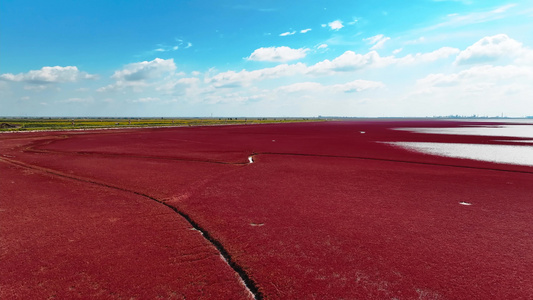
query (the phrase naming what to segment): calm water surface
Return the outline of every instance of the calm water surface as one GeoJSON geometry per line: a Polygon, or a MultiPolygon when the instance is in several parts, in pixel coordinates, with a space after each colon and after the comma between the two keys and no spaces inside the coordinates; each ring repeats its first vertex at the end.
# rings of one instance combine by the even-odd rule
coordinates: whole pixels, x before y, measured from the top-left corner
{"type": "MultiPolygon", "coordinates": [[[[512,122],[517,124],[507,124],[486,126],[473,123],[472,126],[459,127],[433,128],[396,128],[396,130],[409,131],[419,133],[436,134],[459,135],[492,136],[495,137],[494,142],[512,142],[517,145],[499,145],[477,144],[441,143],[417,142],[391,142],[390,144],[412,151],[435,155],[458,158],[470,159],[500,163],[533,166],[533,120],[529,119],[523,120],[513,120],[512,122]],[[523,140],[508,140],[505,138],[523,138],[523,140]]],[[[504,121],[508,123],[512,121],[504,121]]]]}

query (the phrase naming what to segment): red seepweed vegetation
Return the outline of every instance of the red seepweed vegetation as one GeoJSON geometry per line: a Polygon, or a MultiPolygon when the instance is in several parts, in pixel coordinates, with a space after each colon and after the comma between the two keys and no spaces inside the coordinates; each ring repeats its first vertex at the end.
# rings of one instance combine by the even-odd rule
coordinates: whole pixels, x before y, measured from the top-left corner
{"type": "Polygon", "coordinates": [[[0,159],[1,183],[2,268],[9,276],[2,276],[0,297],[61,297],[216,298],[223,299],[252,297],[247,288],[258,298],[281,299],[351,299],[355,298],[402,299],[505,299],[528,298],[533,294],[533,283],[528,276],[533,263],[533,226],[530,221],[533,214],[533,168],[435,156],[406,151],[383,142],[410,141],[491,144],[503,143],[496,137],[421,134],[391,129],[398,127],[441,127],[464,126],[470,123],[443,121],[356,121],[289,124],[142,129],[84,132],[13,133],[0,135],[2,155],[0,159]],[[220,258],[221,252],[229,262],[220,258]]]}

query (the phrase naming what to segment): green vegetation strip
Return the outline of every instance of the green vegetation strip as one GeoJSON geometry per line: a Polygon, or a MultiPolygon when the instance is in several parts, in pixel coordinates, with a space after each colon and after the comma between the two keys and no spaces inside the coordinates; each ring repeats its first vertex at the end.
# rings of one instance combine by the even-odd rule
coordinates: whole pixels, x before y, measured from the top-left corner
{"type": "Polygon", "coordinates": [[[60,130],[79,129],[114,128],[137,127],[179,126],[200,126],[213,125],[236,124],[284,123],[289,122],[299,122],[325,120],[316,118],[246,118],[242,117],[240,118],[73,118],[0,118],[0,131],[60,130]]]}

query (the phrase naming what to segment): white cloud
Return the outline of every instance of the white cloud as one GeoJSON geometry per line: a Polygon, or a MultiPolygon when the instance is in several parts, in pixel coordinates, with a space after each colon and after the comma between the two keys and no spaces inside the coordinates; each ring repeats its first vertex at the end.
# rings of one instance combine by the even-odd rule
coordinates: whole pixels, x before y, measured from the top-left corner
{"type": "Polygon", "coordinates": [[[116,82],[107,86],[97,89],[97,92],[107,92],[120,91],[126,88],[130,88],[136,92],[140,92],[150,84],[146,81],[160,78],[167,74],[175,74],[176,66],[172,58],[166,60],[157,58],[151,61],[144,61],[127,65],[121,70],[115,71],[112,77],[116,82]]]}
{"type": "Polygon", "coordinates": [[[407,45],[411,45],[424,43],[426,40],[426,38],[422,36],[423,37],[419,37],[418,39],[406,41],[404,44],[407,45]]]}
{"type": "Polygon", "coordinates": [[[460,73],[446,74],[440,73],[428,75],[424,78],[417,81],[417,85],[430,86],[448,86],[473,83],[473,81],[490,82],[495,83],[499,81],[513,79],[523,79],[528,78],[533,79],[533,69],[522,66],[522,67],[511,65],[503,66],[481,65],[479,66],[475,66],[469,69],[458,72],[460,73]]]}
{"type": "Polygon", "coordinates": [[[127,88],[131,88],[132,90],[136,92],[140,92],[144,90],[143,89],[147,87],[149,85],[144,81],[118,81],[113,84],[108,85],[104,87],[99,88],[95,91],[100,92],[112,92],[121,91],[127,88]]]}
{"type": "Polygon", "coordinates": [[[523,116],[530,113],[525,108],[530,107],[530,99],[533,92],[533,69],[528,66],[522,66],[508,65],[504,66],[482,65],[476,65],[471,68],[452,74],[439,73],[431,74],[417,81],[413,91],[405,97],[406,101],[424,102],[428,103],[427,108],[421,107],[421,113],[427,109],[432,109],[432,114],[445,115],[455,114],[464,115],[487,115],[491,116],[500,115],[503,111],[506,115],[523,116]]]}
{"type": "Polygon", "coordinates": [[[260,48],[255,50],[247,59],[249,60],[260,61],[283,62],[300,59],[305,57],[309,49],[303,48],[298,49],[294,49],[284,46],[280,47],[276,47],[260,48]]]}
{"type": "Polygon", "coordinates": [[[430,62],[450,57],[451,56],[460,53],[460,49],[449,47],[444,47],[428,53],[418,53],[414,55],[410,54],[395,60],[400,64],[408,64],[424,62],[430,62]]]}
{"type": "Polygon", "coordinates": [[[291,85],[282,86],[277,89],[277,91],[279,91],[287,93],[295,93],[304,91],[307,92],[314,92],[321,91],[325,88],[322,84],[315,82],[298,82],[300,83],[289,84],[291,85]]]}
{"type": "Polygon", "coordinates": [[[348,25],[355,25],[359,20],[356,18],[354,18],[353,21],[349,22],[348,25]]]}
{"type": "Polygon", "coordinates": [[[44,84],[68,82],[74,82],[83,79],[94,79],[98,76],[89,74],[88,73],[79,71],[76,66],[68,66],[64,67],[58,66],[50,67],[46,66],[38,70],[32,70],[26,73],[20,73],[15,75],[10,73],[2,74],[0,75],[0,79],[8,81],[23,82],[31,84],[44,84]]]}
{"type": "Polygon", "coordinates": [[[404,48],[399,48],[394,50],[393,51],[392,53],[394,54],[397,54],[401,52],[403,49],[404,48]]]}
{"type": "Polygon", "coordinates": [[[327,26],[329,26],[331,30],[339,30],[344,27],[343,22],[339,20],[335,20],[327,24],[327,26]]]}
{"type": "Polygon", "coordinates": [[[381,82],[365,80],[355,80],[350,82],[342,84],[338,84],[331,86],[332,89],[344,92],[344,93],[361,92],[367,90],[376,89],[385,87],[385,85],[381,82]]]}
{"type": "Polygon", "coordinates": [[[178,83],[190,85],[198,84],[200,81],[200,79],[193,77],[189,77],[191,78],[182,78],[177,81],[178,83]]]}
{"type": "Polygon", "coordinates": [[[158,44],[156,49],[155,49],[151,52],[163,52],[176,51],[182,48],[185,49],[192,47],[192,44],[189,42],[184,42],[184,41],[180,39],[176,39],[175,42],[173,46],[169,46],[168,44],[158,44]]]}
{"type": "Polygon", "coordinates": [[[176,66],[173,59],[169,59],[165,60],[163,59],[157,58],[151,61],[145,61],[126,65],[122,70],[116,71],[112,77],[113,78],[119,81],[139,81],[161,76],[163,74],[172,72],[176,70],[176,66]]]}
{"type": "Polygon", "coordinates": [[[448,18],[447,20],[441,23],[425,28],[426,31],[433,31],[433,30],[445,27],[460,27],[472,24],[476,24],[483,23],[503,18],[506,16],[506,12],[512,8],[516,6],[516,4],[508,4],[494,9],[489,11],[480,12],[476,12],[465,15],[455,14],[451,14],[447,16],[448,18]]]}
{"type": "Polygon", "coordinates": [[[378,35],[363,39],[363,40],[367,42],[368,44],[373,45],[370,49],[372,50],[381,49],[386,41],[390,40],[390,38],[388,37],[386,37],[382,34],[380,34],[378,35]]]}
{"type": "Polygon", "coordinates": [[[285,32],[280,34],[279,36],[288,36],[296,34],[296,31],[291,31],[293,32],[285,32]]]}
{"type": "Polygon", "coordinates": [[[195,77],[190,77],[186,78],[181,78],[177,80],[169,80],[165,82],[157,87],[156,86],[156,90],[161,91],[174,93],[177,92],[182,92],[187,89],[189,89],[196,86],[200,83],[200,79],[195,77]]]}
{"type": "Polygon", "coordinates": [[[81,98],[76,97],[72,98],[69,98],[65,100],[58,102],[65,103],[79,103],[77,104],[85,103],[89,103],[93,102],[93,98],[91,97],[85,98],[81,98]]]}
{"type": "Polygon", "coordinates": [[[346,51],[341,55],[331,61],[327,59],[309,67],[307,71],[312,74],[325,74],[333,72],[345,72],[358,70],[378,63],[382,60],[378,53],[374,51],[372,51],[366,54],[358,54],[352,51],[346,51]]]}
{"type": "Polygon", "coordinates": [[[25,85],[24,88],[26,90],[41,91],[45,90],[50,87],[50,85],[42,84],[28,84],[30,85],[25,85]]]}
{"type": "Polygon", "coordinates": [[[299,32],[301,33],[306,33],[312,30],[311,28],[306,28],[308,29],[304,29],[299,32]]]}
{"type": "Polygon", "coordinates": [[[316,48],[319,49],[323,49],[328,48],[328,45],[326,44],[321,44],[316,48]]]}
{"type": "Polygon", "coordinates": [[[133,100],[134,103],[140,103],[155,102],[160,101],[160,99],[156,97],[143,97],[145,98],[140,98],[136,100],[133,100]]]}
{"type": "Polygon", "coordinates": [[[267,68],[251,71],[243,70],[238,72],[232,71],[228,71],[216,74],[217,75],[205,77],[205,83],[211,84],[216,88],[229,88],[245,86],[256,80],[262,80],[296,75],[300,74],[304,74],[307,68],[305,64],[301,63],[297,63],[295,64],[282,64],[271,68],[267,68]]]}
{"type": "MultiPolygon", "coordinates": [[[[205,82],[216,88],[232,88],[250,85],[254,81],[298,75],[326,76],[346,72],[352,72],[366,68],[380,68],[395,64],[400,65],[404,65],[425,62],[430,62],[445,58],[458,53],[461,50],[448,47],[444,47],[432,52],[426,53],[419,53],[415,55],[409,55],[399,58],[392,56],[381,57],[376,51],[371,51],[365,54],[359,54],[352,51],[347,51],[332,60],[327,59],[310,66],[302,63],[290,64],[282,64],[272,68],[267,68],[251,71],[244,70],[240,71],[228,71],[205,77],[205,82]]],[[[257,56],[260,54],[265,56],[261,59],[265,59],[274,55],[269,53],[263,54],[254,52],[257,56]]],[[[254,57],[257,61],[259,57],[254,57]]]]}
{"type": "Polygon", "coordinates": [[[491,62],[506,57],[513,58],[524,54],[523,44],[503,34],[499,34],[497,35],[485,37],[463,51],[457,56],[456,63],[459,64],[467,64],[491,62]]]}
{"type": "Polygon", "coordinates": [[[316,82],[301,82],[279,87],[274,92],[291,93],[303,93],[307,94],[320,93],[347,93],[362,92],[366,90],[376,89],[386,87],[382,82],[363,80],[356,80],[349,82],[340,84],[326,85],[316,82]]]}

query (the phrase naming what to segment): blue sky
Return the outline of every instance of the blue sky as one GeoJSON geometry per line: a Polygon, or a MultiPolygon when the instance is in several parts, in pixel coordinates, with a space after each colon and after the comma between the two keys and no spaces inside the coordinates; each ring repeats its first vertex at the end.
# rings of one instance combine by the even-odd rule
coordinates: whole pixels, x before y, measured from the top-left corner
{"type": "Polygon", "coordinates": [[[192,116],[297,116],[308,117],[324,115],[367,117],[456,115],[523,116],[533,115],[533,5],[532,1],[448,0],[378,1],[126,1],[53,1],[5,0],[0,2],[0,116],[142,116],[169,117],[192,116]]]}

